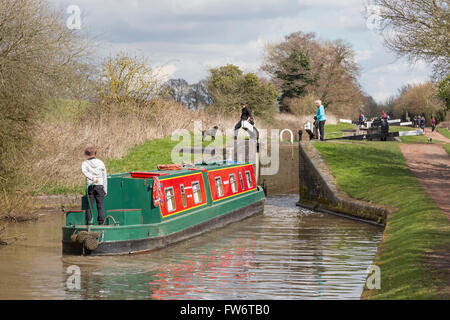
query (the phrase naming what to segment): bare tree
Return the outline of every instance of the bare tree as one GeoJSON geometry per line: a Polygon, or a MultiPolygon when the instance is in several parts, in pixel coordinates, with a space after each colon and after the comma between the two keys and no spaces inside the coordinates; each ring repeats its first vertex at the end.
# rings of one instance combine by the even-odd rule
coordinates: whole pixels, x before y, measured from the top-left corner
{"type": "Polygon", "coordinates": [[[190,108],[197,109],[203,108],[212,104],[213,101],[208,91],[208,84],[206,80],[202,80],[197,83],[191,85],[186,97],[190,108]]]}
{"type": "Polygon", "coordinates": [[[148,102],[155,101],[160,95],[164,87],[162,81],[158,76],[158,72],[154,70],[150,67],[146,58],[137,56],[132,56],[124,52],[121,52],[114,56],[106,59],[102,65],[102,80],[101,95],[104,102],[112,102],[121,103],[133,100],[136,102],[148,102]]]}
{"type": "Polygon", "coordinates": [[[315,89],[321,100],[330,106],[340,104],[341,108],[346,106],[350,108],[357,108],[363,105],[362,93],[357,79],[360,73],[360,67],[355,61],[354,56],[354,52],[350,44],[342,40],[324,43],[322,47],[323,54],[320,56],[321,60],[319,62],[322,67],[320,76],[318,78],[318,82],[315,89]]]}
{"type": "Polygon", "coordinates": [[[44,110],[49,99],[66,94],[68,89],[85,80],[89,77],[89,68],[86,63],[88,43],[76,30],[71,30],[66,27],[63,13],[53,10],[45,0],[1,0],[0,5],[0,152],[0,185],[13,175],[20,156],[29,142],[34,124],[44,110]]]}
{"type": "Polygon", "coordinates": [[[180,103],[184,103],[185,98],[189,91],[189,84],[186,80],[182,79],[169,79],[166,85],[168,88],[168,92],[171,97],[176,101],[180,103]]]}
{"type": "Polygon", "coordinates": [[[261,69],[270,75],[275,86],[281,93],[279,100],[281,110],[299,113],[311,109],[304,104],[311,102],[311,95],[324,102],[325,106],[337,114],[347,114],[358,111],[364,106],[364,98],[357,79],[359,75],[359,67],[354,58],[354,52],[350,45],[342,40],[321,42],[316,39],[314,34],[308,33],[296,32],[285,37],[285,40],[279,43],[271,44],[266,47],[264,62],[261,69]]]}
{"type": "Polygon", "coordinates": [[[450,11],[449,0],[373,0],[371,3],[379,9],[376,13],[379,17],[381,21],[380,29],[384,36],[386,46],[395,52],[400,56],[407,56],[412,60],[423,59],[434,64],[436,76],[443,79],[449,72],[450,68],[450,43],[449,39],[450,31],[450,11]]]}
{"type": "Polygon", "coordinates": [[[429,124],[432,116],[434,116],[439,122],[445,118],[444,104],[438,96],[438,89],[435,84],[430,81],[425,83],[414,85],[408,85],[403,87],[398,98],[393,101],[393,113],[395,117],[400,117],[404,118],[406,113],[410,115],[424,115],[429,124]]]}

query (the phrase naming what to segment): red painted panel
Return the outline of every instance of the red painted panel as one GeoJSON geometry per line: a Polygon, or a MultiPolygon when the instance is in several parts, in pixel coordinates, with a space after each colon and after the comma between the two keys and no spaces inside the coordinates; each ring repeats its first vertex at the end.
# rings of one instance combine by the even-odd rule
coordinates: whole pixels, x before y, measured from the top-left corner
{"type": "Polygon", "coordinates": [[[256,189],[256,181],[254,172],[253,165],[249,164],[250,165],[245,165],[234,167],[215,170],[208,172],[208,177],[211,190],[212,196],[213,201],[219,200],[225,198],[242,193],[247,191],[256,189]],[[223,188],[224,194],[222,197],[218,197],[217,190],[215,183],[215,177],[221,177],[222,181],[223,188]],[[230,182],[230,174],[234,174],[236,179],[237,185],[237,192],[233,194],[230,182]],[[245,172],[250,171],[252,182],[252,187],[248,188],[245,172]],[[244,185],[244,188],[242,188],[239,176],[241,172],[244,185]]]}
{"type": "Polygon", "coordinates": [[[197,173],[195,174],[190,174],[185,176],[177,177],[161,180],[162,187],[164,194],[164,204],[161,205],[161,211],[163,218],[204,204],[207,202],[206,193],[203,177],[201,173],[197,173]],[[165,189],[169,187],[173,187],[175,199],[176,206],[176,210],[168,213],[167,207],[166,194],[165,189]],[[199,182],[201,191],[202,198],[200,203],[195,204],[193,195],[192,182],[199,182]],[[180,185],[183,184],[185,189],[186,199],[187,205],[188,206],[184,207],[181,195],[181,190],[180,185]]]}

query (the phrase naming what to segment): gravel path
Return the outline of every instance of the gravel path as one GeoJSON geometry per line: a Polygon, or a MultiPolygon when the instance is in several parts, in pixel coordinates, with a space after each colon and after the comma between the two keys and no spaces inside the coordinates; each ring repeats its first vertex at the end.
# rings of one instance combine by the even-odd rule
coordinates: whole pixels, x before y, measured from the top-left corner
{"type": "MultiPolygon", "coordinates": [[[[450,156],[440,144],[401,144],[401,150],[411,170],[431,197],[442,210],[450,221],[450,156]]],[[[450,143],[450,140],[437,132],[432,133],[430,129],[426,129],[425,135],[430,138],[448,143],[450,143]]]]}
{"type": "Polygon", "coordinates": [[[438,140],[446,143],[450,143],[450,139],[447,138],[438,132],[437,131],[433,132],[432,131],[431,129],[427,128],[425,128],[425,132],[424,133],[428,138],[432,138],[434,140],[438,140]]]}
{"type": "MultiPolygon", "coordinates": [[[[440,144],[402,144],[401,150],[406,159],[409,167],[413,173],[438,206],[439,206],[450,221],[450,156],[440,144]]],[[[447,244],[442,247],[435,250],[426,258],[427,263],[433,266],[440,277],[443,281],[440,291],[445,297],[450,297],[450,249],[447,244]]],[[[426,129],[424,133],[428,138],[432,138],[434,141],[438,140],[450,144],[450,140],[437,132],[432,133],[430,129],[426,129]]]]}
{"type": "Polygon", "coordinates": [[[450,157],[441,145],[433,144],[401,144],[401,150],[406,159],[408,165],[413,173],[435,202],[443,211],[450,221],[450,157]]]}

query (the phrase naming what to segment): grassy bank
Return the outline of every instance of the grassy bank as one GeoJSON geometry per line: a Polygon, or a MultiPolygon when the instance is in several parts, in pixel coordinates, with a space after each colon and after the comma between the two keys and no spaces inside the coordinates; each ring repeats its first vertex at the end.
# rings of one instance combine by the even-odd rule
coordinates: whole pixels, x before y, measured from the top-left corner
{"type": "Polygon", "coordinates": [[[338,138],[343,136],[345,134],[341,131],[344,130],[352,130],[354,129],[354,125],[345,123],[341,123],[336,125],[329,124],[325,124],[325,135],[326,139],[338,138]]]}
{"type": "Polygon", "coordinates": [[[450,298],[438,290],[443,284],[435,270],[430,263],[428,257],[432,254],[450,244],[450,225],[447,219],[412,174],[408,168],[405,160],[399,149],[399,143],[391,142],[386,143],[374,142],[364,142],[342,144],[330,143],[316,143],[315,146],[325,159],[336,178],[338,186],[351,197],[385,205],[395,209],[395,213],[388,217],[387,226],[374,263],[381,268],[381,290],[366,290],[361,298],[368,299],[433,299],[450,298]]]}
{"type": "Polygon", "coordinates": [[[443,128],[437,128],[437,131],[441,134],[447,138],[449,138],[450,140],[450,130],[443,128]]]}
{"type": "MultiPolygon", "coordinates": [[[[156,169],[158,164],[168,164],[173,163],[171,156],[172,151],[175,147],[184,146],[184,145],[189,146],[189,141],[186,142],[172,141],[171,137],[166,137],[166,138],[150,140],[140,145],[135,146],[129,150],[129,152],[123,157],[119,159],[111,159],[106,162],[106,165],[110,173],[117,173],[133,171],[143,171],[156,169]]],[[[185,158],[186,162],[191,162],[201,158],[201,153],[197,156],[193,157],[189,156],[185,158]]],[[[205,141],[201,145],[205,147],[211,144],[211,142],[205,141]]],[[[194,146],[193,136],[191,136],[191,145],[194,146]]]]}
{"type": "Polygon", "coordinates": [[[449,155],[450,155],[450,144],[446,144],[443,146],[445,150],[446,150],[449,155]]]}
{"type": "MultiPolygon", "coordinates": [[[[170,141],[171,134],[178,129],[193,131],[200,121],[203,130],[217,125],[222,133],[234,128],[240,113],[219,116],[203,110],[190,110],[173,102],[161,101],[147,110],[142,110],[133,105],[109,106],[108,110],[99,109],[99,105],[85,101],[69,100],[62,100],[49,102],[48,110],[37,126],[32,146],[23,167],[30,168],[19,180],[23,182],[20,188],[30,195],[40,195],[79,194],[84,192],[84,180],[80,171],[80,166],[83,159],[83,152],[86,147],[92,145],[97,146],[99,150],[98,157],[105,162],[110,173],[155,169],[157,164],[172,162],[170,155],[173,147],[179,143],[170,141]]],[[[298,117],[290,114],[278,113],[269,119],[256,119],[257,127],[267,129],[282,129],[287,128],[293,131],[295,136],[305,121],[310,121],[310,117],[298,117]]],[[[326,132],[333,132],[352,127],[348,125],[327,125],[326,132]]]]}

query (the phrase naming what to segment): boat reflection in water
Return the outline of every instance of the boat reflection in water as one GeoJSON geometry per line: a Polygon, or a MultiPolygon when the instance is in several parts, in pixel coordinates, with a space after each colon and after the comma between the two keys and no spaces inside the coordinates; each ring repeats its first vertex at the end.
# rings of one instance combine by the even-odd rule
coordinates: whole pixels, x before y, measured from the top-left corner
{"type": "Polygon", "coordinates": [[[80,292],[65,290],[64,298],[77,299],[278,299],[358,299],[364,287],[367,269],[372,262],[382,235],[380,228],[366,224],[324,214],[306,211],[295,206],[297,195],[271,197],[267,199],[264,215],[255,216],[227,227],[161,250],[142,255],[107,257],[64,257],[64,267],[75,264],[80,266],[82,275],[80,292]]]}
{"type": "Polygon", "coordinates": [[[120,256],[61,256],[61,228],[64,224],[64,218],[60,212],[46,213],[36,222],[11,225],[8,229],[9,234],[26,234],[26,239],[0,249],[0,299],[358,299],[363,289],[367,269],[373,261],[383,231],[378,227],[338,217],[303,210],[295,206],[298,195],[267,197],[264,213],[160,250],[144,254],[120,256]],[[66,285],[68,266],[79,266],[81,274],[81,289],[69,290],[66,285]]]}

